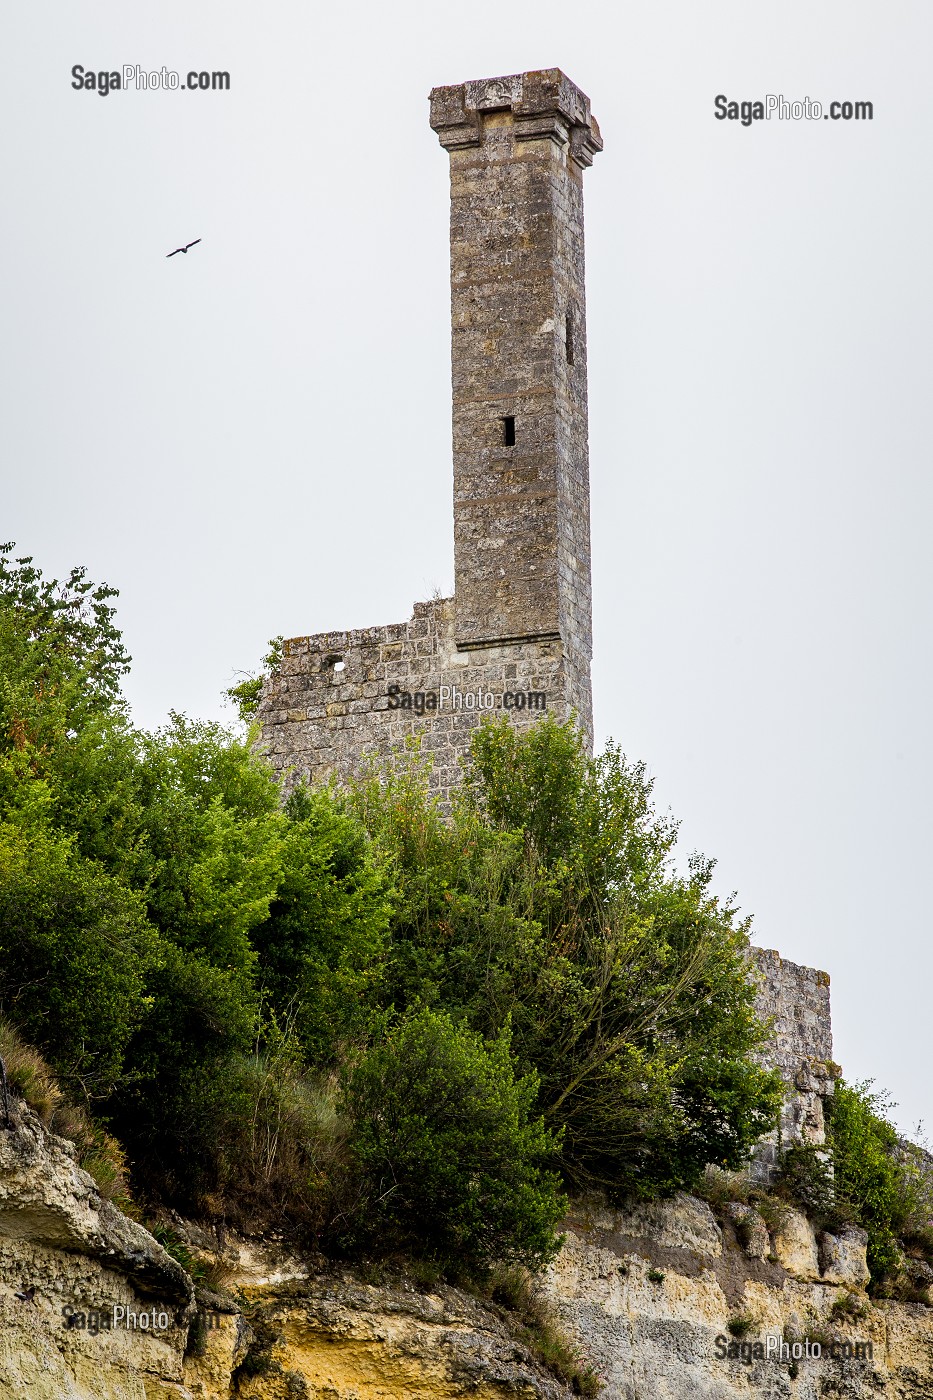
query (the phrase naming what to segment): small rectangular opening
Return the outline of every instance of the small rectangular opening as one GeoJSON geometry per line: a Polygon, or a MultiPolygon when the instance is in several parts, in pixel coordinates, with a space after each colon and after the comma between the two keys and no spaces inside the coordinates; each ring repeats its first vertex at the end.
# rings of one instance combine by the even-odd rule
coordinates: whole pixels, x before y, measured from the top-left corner
{"type": "Polygon", "coordinates": [[[515,416],[504,416],[501,420],[503,427],[503,442],[505,446],[515,446],[515,416]]]}
{"type": "Polygon", "coordinates": [[[573,312],[569,308],[566,313],[565,322],[565,338],[566,360],[569,365],[573,365],[574,361],[573,324],[573,312]]]}

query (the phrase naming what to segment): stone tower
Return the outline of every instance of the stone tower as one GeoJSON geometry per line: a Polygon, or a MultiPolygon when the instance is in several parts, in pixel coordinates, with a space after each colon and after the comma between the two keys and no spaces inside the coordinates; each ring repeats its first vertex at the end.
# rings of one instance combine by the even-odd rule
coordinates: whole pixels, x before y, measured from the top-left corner
{"type": "Polygon", "coordinates": [[[431,98],[431,123],[451,159],[451,272],[456,641],[464,649],[535,639],[560,639],[572,669],[576,709],[589,720],[589,668],[592,648],[582,173],[603,146],[586,97],[557,69],[434,89],[431,98]]]}
{"type": "MultiPolygon", "coordinates": [[[[591,612],[582,177],[602,143],[587,98],[557,69],[436,88],[431,95],[431,124],[450,157],[455,596],[416,604],[408,622],[294,638],[284,644],[281,667],[265,681],[259,712],[264,749],[288,786],[301,776],[316,780],[354,771],[368,752],[386,756],[418,730],[433,761],[433,787],[445,800],[459,781],[472,732],[485,714],[506,713],[518,727],[533,723],[544,709],[562,720],[575,715],[591,748],[591,612]]],[[[775,1023],[763,1060],[779,1069],[788,1087],[779,1128],[758,1149],[755,1171],[764,1182],[773,1175],[780,1143],[824,1141],[822,1105],[834,1078],[827,974],[783,961],[776,952],[751,949],[760,986],[759,1011],[775,1023]]]]}
{"type": "Polygon", "coordinates": [[[535,721],[545,709],[562,720],[573,715],[592,747],[591,656],[592,646],[582,177],[602,143],[586,97],[557,68],[437,88],[431,93],[430,122],[450,158],[455,597],[417,605],[408,623],[291,639],[285,643],[281,667],[265,684],[259,714],[266,752],[283,776],[319,778],[355,770],[365,753],[385,754],[418,729],[434,759],[434,784],[445,797],[456,784],[473,727],[490,711],[506,711],[519,726],[535,721]]]}

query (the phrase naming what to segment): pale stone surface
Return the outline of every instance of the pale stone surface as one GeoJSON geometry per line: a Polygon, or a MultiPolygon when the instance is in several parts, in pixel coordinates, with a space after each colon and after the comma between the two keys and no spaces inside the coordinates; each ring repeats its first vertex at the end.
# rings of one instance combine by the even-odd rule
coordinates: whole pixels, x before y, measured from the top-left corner
{"type": "Polygon", "coordinates": [[[849,1227],[838,1235],[823,1233],[820,1238],[819,1247],[821,1274],[824,1281],[858,1289],[866,1287],[870,1278],[866,1255],[868,1237],[865,1231],[856,1227],[849,1227]]]}
{"type": "Polygon", "coordinates": [[[738,1239],[744,1251],[749,1258],[767,1259],[771,1252],[771,1243],[768,1229],[759,1213],[750,1206],[737,1202],[729,1202],[725,1210],[733,1224],[738,1239]]]}
{"type": "Polygon", "coordinates": [[[753,1175],[765,1185],[774,1178],[780,1151],[798,1142],[820,1146],[825,1142],[824,1099],[832,1094],[835,1077],[839,1071],[832,1059],[832,1029],[830,1003],[830,980],[827,973],[783,959],[775,950],[750,948],[749,954],[760,988],[756,1003],[758,1014],[770,1025],[769,1038],[762,1052],[762,1061],[779,1071],[787,1089],[778,1128],[763,1139],[754,1152],[753,1175]]]}
{"type": "MultiPolygon", "coordinates": [[[[629,1237],[641,1237],[664,1249],[684,1249],[698,1256],[719,1257],[722,1252],[722,1233],[708,1204],[704,1201],[680,1191],[671,1201],[640,1203],[627,1212],[624,1218],[625,1235],[629,1237]]],[[[611,1229],[619,1224],[620,1218],[618,1213],[603,1207],[594,1220],[598,1228],[611,1229]]]]}
{"type": "Polygon", "coordinates": [[[690,1237],[682,1225],[690,1210],[681,1198],[654,1209],[651,1240],[642,1230],[632,1243],[635,1214],[605,1210],[571,1214],[566,1245],[547,1274],[547,1290],[577,1345],[604,1378],[603,1400],[747,1400],[754,1396],[791,1400],[822,1400],[826,1396],[863,1400],[883,1395],[898,1400],[933,1398],[933,1309],[889,1302],[875,1308],[864,1298],[862,1316],[839,1318],[833,1311],[840,1287],[820,1277],[813,1231],[801,1216],[791,1217],[778,1242],[797,1277],[781,1265],[753,1258],[723,1237],[722,1253],[695,1255],[673,1243],[690,1237]],[[748,1330],[742,1340],[748,1344],[815,1339],[827,1350],[825,1356],[800,1359],[793,1375],[790,1360],[729,1358],[718,1354],[731,1341],[728,1322],[740,1319],[748,1330]],[[873,1355],[859,1359],[852,1352],[855,1342],[871,1343],[873,1355]],[[666,1208],[671,1214],[666,1226],[659,1217],[666,1208]]]}
{"type": "MultiPolygon", "coordinates": [[[[446,1286],[424,1293],[402,1280],[374,1286],[349,1271],[316,1272],[283,1243],[225,1239],[231,1288],[247,1305],[199,1293],[199,1307],[216,1311],[200,1355],[185,1354],[192,1287],[140,1226],[110,1214],[65,1149],[17,1106],[18,1128],[0,1143],[0,1199],[5,1232],[0,1238],[0,1400],[325,1400],[566,1400],[568,1389],[541,1368],[501,1314],[446,1286]],[[167,1310],[182,1283],[170,1326],[164,1333],[66,1331],[60,1308],[118,1303],[139,1310],[156,1303],[159,1287],[167,1310]],[[266,1366],[236,1373],[246,1355],[266,1366]],[[31,1302],[16,1300],[15,1291],[35,1288],[31,1302]]],[[[788,1268],[748,1254],[719,1225],[706,1203],[684,1195],[624,1212],[594,1200],[577,1204],[566,1222],[566,1244],[546,1275],[545,1288],[583,1359],[604,1377],[603,1400],[746,1400],[759,1395],[776,1400],[865,1400],[883,1394],[891,1400],[917,1400],[933,1396],[933,1310],[918,1305],[866,1304],[863,1316],[839,1319],[832,1312],[844,1263],[848,1289],[853,1288],[862,1241],[852,1232],[833,1242],[834,1273],[819,1276],[810,1225],[793,1214],[776,1243],[788,1268]],[[748,1340],[820,1336],[824,1342],[872,1342],[871,1360],[804,1360],[793,1378],[786,1362],[718,1357],[730,1321],[743,1318],[748,1340]]]]}
{"type": "Polygon", "coordinates": [[[259,713],[265,751],[288,784],[300,775],[315,780],[357,772],[366,753],[388,754],[411,734],[421,733],[434,762],[430,783],[446,803],[458,783],[472,732],[484,714],[507,715],[521,728],[547,712],[563,721],[575,715],[590,749],[593,737],[591,683],[592,626],[585,297],[582,174],[603,145],[586,96],[556,68],[437,88],[431,94],[431,124],[449,155],[455,598],[418,603],[408,623],[294,638],[285,643],[282,665],[265,683],[259,713]],[[392,708],[399,691],[433,698],[434,710],[392,708]]]}
{"type": "Polygon", "coordinates": [[[46,1132],[35,1115],[14,1099],[12,1130],[0,1127],[0,1400],[114,1400],[187,1400],[182,1361],[194,1291],[186,1273],[144,1229],[101,1198],[91,1178],[75,1166],[72,1146],[46,1132]],[[85,1314],[104,1314],[112,1323],[114,1306],[138,1318],[155,1310],[168,1324],[155,1330],[119,1327],[97,1331],[67,1327],[64,1308],[85,1314]],[[32,1296],[24,1301],[15,1294],[31,1290],[32,1296]]]}
{"type": "Polygon", "coordinates": [[[259,713],[263,749],[288,789],[301,777],[320,782],[361,772],[370,754],[386,759],[413,735],[420,735],[422,754],[432,760],[431,786],[445,802],[460,782],[472,734],[484,715],[499,717],[507,713],[517,728],[526,728],[547,713],[563,721],[574,711],[588,724],[589,668],[586,662],[586,694],[579,690],[579,665],[567,643],[559,638],[459,649],[455,637],[455,607],[452,598],[415,604],[413,616],[407,623],[287,640],[280,669],[265,681],[259,713]],[[410,705],[430,706],[419,716],[410,705]],[[402,703],[405,694],[414,698],[407,709],[402,703]]]}
{"type": "Polygon", "coordinates": [[[774,1243],[775,1253],[781,1266],[794,1278],[805,1281],[820,1279],[820,1271],[817,1241],[813,1227],[807,1218],[796,1210],[788,1210],[782,1228],[775,1234],[774,1243]]]}

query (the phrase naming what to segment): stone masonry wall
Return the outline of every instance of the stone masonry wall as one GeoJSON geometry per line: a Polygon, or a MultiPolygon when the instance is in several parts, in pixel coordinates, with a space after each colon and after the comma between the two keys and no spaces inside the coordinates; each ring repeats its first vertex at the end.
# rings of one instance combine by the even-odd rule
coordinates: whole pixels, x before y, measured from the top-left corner
{"type": "MultiPolygon", "coordinates": [[[[548,713],[564,721],[581,701],[574,684],[580,668],[569,664],[566,650],[558,638],[460,651],[456,644],[453,599],[416,603],[412,619],[407,623],[290,639],[285,645],[281,668],[266,682],[259,712],[265,752],[289,789],[300,776],[316,782],[360,772],[369,754],[386,758],[413,734],[422,734],[422,750],[433,758],[433,787],[445,803],[460,779],[460,760],[466,755],[472,731],[484,716],[508,714],[522,728],[548,713]]],[[[585,733],[590,747],[593,739],[587,723],[585,733]]]]}
{"type": "Polygon", "coordinates": [[[534,637],[561,637],[587,666],[591,650],[591,607],[583,206],[583,172],[603,145],[586,96],[555,68],[438,88],[431,93],[431,123],[450,158],[452,362],[457,641],[463,647],[534,637]]]}
{"type": "Polygon", "coordinates": [[[750,953],[761,984],[757,1005],[758,1014],[773,1023],[763,1058],[767,1065],[780,1071],[787,1090],[778,1130],[763,1140],[755,1150],[755,1173],[765,1181],[773,1175],[780,1149],[794,1143],[824,1144],[825,1138],[823,1099],[831,1095],[838,1068],[833,1062],[829,974],[782,958],[776,951],[753,948],[750,953]]]}
{"type": "Polygon", "coordinates": [[[506,713],[522,727],[546,710],[562,721],[574,716],[592,749],[591,652],[592,648],[582,174],[603,145],[587,99],[558,69],[551,69],[433,89],[430,120],[450,158],[455,597],[416,605],[408,623],[289,639],[281,666],[264,687],[259,716],[266,752],[287,783],[357,772],[368,754],[386,755],[416,731],[433,757],[432,786],[448,801],[473,730],[484,713],[506,713]],[[420,694],[423,714],[412,707],[420,694]]]}

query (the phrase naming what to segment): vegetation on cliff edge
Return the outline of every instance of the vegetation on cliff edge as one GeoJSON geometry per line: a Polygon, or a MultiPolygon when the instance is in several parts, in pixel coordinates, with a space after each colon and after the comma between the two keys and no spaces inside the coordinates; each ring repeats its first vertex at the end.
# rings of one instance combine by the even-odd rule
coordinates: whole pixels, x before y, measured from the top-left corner
{"type": "Polygon", "coordinates": [[[612,747],[592,760],[573,729],[547,719],[523,735],[494,722],[477,730],[468,780],[449,820],[433,804],[417,748],[350,788],[299,788],[284,804],[274,776],[246,735],[176,715],[156,734],[134,727],[118,688],[128,661],[114,622],[111,589],[90,584],[80,569],[59,585],[7,550],[0,558],[0,1011],[18,1036],[45,1054],[67,1095],[123,1146],[138,1198],[229,1223],[286,1226],[329,1253],[396,1251],[476,1273],[498,1260],[535,1269],[554,1252],[565,1189],[594,1183],[619,1198],[693,1186],[708,1161],[735,1169],[774,1117],[779,1085],[754,1058],[761,1039],[746,962],[747,924],[711,891],[712,863],[695,857],[684,873],[673,866],[676,826],[655,811],[646,771],[612,747]]]}

